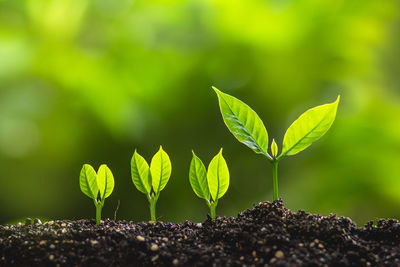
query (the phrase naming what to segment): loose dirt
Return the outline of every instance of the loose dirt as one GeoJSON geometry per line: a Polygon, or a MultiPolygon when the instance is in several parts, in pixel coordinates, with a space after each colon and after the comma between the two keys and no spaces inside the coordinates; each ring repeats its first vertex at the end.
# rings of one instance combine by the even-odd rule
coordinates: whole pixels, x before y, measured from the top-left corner
{"type": "Polygon", "coordinates": [[[379,220],[375,226],[373,222],[367,223],[365,227],[357,227],[348,217],[324,216],[307,213],[303,211],[293,212],[284,207],[282,201],[262,202],[234,217],[219,217],[213,222],[209,217],[202,223],[187,222],[180,224],[162,222],[152,223],[147,222],[135,224],[131,222],[106,220],[96,227],[94,220],[33,222],[25,224],[0,226],[0,266],[181,266],[396,266],[400,266],[400,223],[396,220],[379,220]]]}

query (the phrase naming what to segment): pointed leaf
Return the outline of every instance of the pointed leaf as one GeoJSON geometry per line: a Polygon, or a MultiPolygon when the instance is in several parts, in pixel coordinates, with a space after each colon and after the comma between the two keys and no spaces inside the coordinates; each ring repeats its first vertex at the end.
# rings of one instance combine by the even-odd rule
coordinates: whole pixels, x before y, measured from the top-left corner
{"type": "Polygon", "coordinates": [[[81,170],[80,175],[80,188],[82,192],[90,198],[95,199],[97,198],[98,191],[99,191],[97,183],[97,176],[96,172],[93,168],[93,167],[88,164],[84,164],[81,170]]]}
{"type": "Polygon", "coordinates": [[[101,165],[97,173],[97,179],[98,185],[100,192],[101,200],[103,200],[109,196],[112,192],[114,188],[114,178],[112,173],[110,169],[104,164],[102,165],[101,165]]]}
{"type": "Polygon", "coordinates": [[[220,152],[213,158],[208,167],[207,177],[209,190],[211,195],[212,200],[215,202],[225,194],[229,186],[229,171],[225,160],[222,155],[222,147],[220,152]]]}
{"type": "Polygon", "coordinates": [[[171,163],[168,154],[163,150],[161,146],[158,152],[154,155],[151,161],[150,168],[151,175],[152,179],[152,186],[155,193],[157,194],[162,190],[163,190],[167,183],[171,175],[171,163]]]}
{"type": "Polygon", "coordinates": [[[276,158],[276,157],[278,153],[278,147],[274,139],[273,138],[271,145],[271,153],[274,158],[276,158]]]}
{"type": "Polygon", "coordinates": [[[213,87],[218,96],[220,109],[224,122],[233,135],[241,142],[250,148],[255,152],[266,155],[268,147],[268,133],[262,121],[254,110],[252,110],[249,106],[238,99],[220,91],[217,88],[213,87]]]}
{"type": "Polygon", "coordinates": [[[208,187],[206,169],[202,161],[197,157],[193,151],[192,150],[193,155],[192,160],[190,166],[189,176],[189,180],[193,190],[198,197],[203,198],[207,200],[210,200],[210,193],[208,187]]]}
{"type": "Polygon", "coordinates": [[[151,182],[150,169],[148,164],[144,158],[140,155],[138,154],[136,150],[135,150],[134,154],[131,160],[131,174],[133,183],[138,190],[143,193],[149,195],[151,191],[151,182]]]}
{"type": "Polygon", "coordinates": [[[329,129],[333,123],[335,119],[338,105],[340,100],[340,96],[338,96],[337,100],[333,103],[322,105],[312,108],[308,110],[299,117],[288,129],[285,134],[283,142],[283,147],[281,156],[288,155],[294,155],[300,152],[305,149],[309,146],[315,141],[322,137],[329,129]]]}

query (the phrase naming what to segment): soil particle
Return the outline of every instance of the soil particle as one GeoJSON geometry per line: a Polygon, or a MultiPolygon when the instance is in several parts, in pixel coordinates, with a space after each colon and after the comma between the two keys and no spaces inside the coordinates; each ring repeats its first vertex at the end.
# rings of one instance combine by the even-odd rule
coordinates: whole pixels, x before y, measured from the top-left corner
{"type": "Polygon", "coordinates": [[[236,217],[218,217],[214,222],[208,217],[203,223],[194,223],[187,221],[181,224],[159,222],[155,223],[142,222],[135,224],[133,222],[105,220],[97,227],[94,220],[34,222],[27,220],[26,224],[0,226],[0,266],[265,266],[400,266],[400,223],[396,220],[379,220],[376,225],[372,221],[359,229],[350,219],[332,214],[325,216],[307,213],[301,210],[295,213],[285,208],[280,200],[272,203],[263,202],[241,213],[236,217]]]}
{"type": "Polygon", "coordinates": [[[284,257],[284,253],[280,250],[279,250],[275,253],[275,257],[278,259],[283,259],[284,257]]]}
{"type": "Polygon", "coordinates": [[[145,238],[139,235],[135,238],[139,241],[142,242],[146,241],[145,240],[145,238]]]}
{"type": "Polygon", "coordinates": [[[156,244],[152,244],[150,248],[152,252],[153,251],[157,251],[158,249],[158,245],[156,244]]]}

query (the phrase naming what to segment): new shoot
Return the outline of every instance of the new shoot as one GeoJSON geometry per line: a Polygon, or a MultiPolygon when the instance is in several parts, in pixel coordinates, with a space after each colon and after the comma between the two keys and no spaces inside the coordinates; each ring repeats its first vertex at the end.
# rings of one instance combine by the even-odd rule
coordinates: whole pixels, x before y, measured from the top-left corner
{"type": "Polygon", "coordinates": [[[101,214],[102,208],[104,204],[105,199],[110,196],[114,188],[114,178],[112,173],[110,169],[105,165],[101,165],[97,172],[88,164],[84,164],[81,170],[80,175],[80,188],[83,193],[87,196],[92,199],[96,208],[96,224],[99,225],[101,220],[101,214]]]}
{"type": "Polygon", "coordinates": [[[205,167],[202,161],[195,155],[194,151],[192,151],[193,155],[192,160],[190,165],[189,176],[189,180],[193,190],[198,197],[205,199],[206,202],[210,210],[210,215],[213,221],[216,217],[216,209],[219,199],[225,194],[228,189],[229,185],[229,171],[225,160],[222,155],[222,147],[220,152],[212,159],[208,167],[207,173],[205,167]]]}
{"type": "Polygon", "coordinates": [[[156,221],[156,204],[159,197],[160,193],[165,187],[170,178],[172,169],[170,159],[167,153],[160,147],[159,151],[153,156],[151,162],[150,167],[144,158],[135,151],[133,156],[131,160],[131,171],[132,179],[133,183],[137,189],[141,192],[145,194],[149,202],[150,207],[150,211],[151,221],[156,221]]]}
{"type": "Polygon", "coordinates": [[[278,165],[281,160],[287,156],[294,155],[302,151],[323,136],[329,130],[335,119],[340,97],[339,95],[335,102],[315,107],[310,109],[305,112],[292,123],[284,135],[281,154],[278,157],[278,147],[274,139],[272,141],[270,155],[268,152],[268,147],[269,143],[267,131],[262,121],[254,110],[253,110],[246,104],[238,99],[220,91],[217,88],[213,87],[218,97],[221,114],[226,125],[232,134],[242,143],[252,149],[255,153],[264,155],[272,164],[273,168],[273,196],[274,200],[279,200],[278,187],[278,165]]]}

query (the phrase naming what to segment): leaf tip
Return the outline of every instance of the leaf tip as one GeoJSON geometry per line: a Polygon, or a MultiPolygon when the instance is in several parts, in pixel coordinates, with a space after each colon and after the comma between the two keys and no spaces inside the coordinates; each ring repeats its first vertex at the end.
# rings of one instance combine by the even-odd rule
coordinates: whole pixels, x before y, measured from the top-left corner
{"type": "Polygon", "coordinates": [[[160,145],[159,150],[160,151],[164,151],[162,147],[162,145],[160,145]]]}
{"type": "Polygon", "coordinates": [[[341,96],[340,93],[337,97],[337,99],[333,102],[330,104],[336,108],[334,109],[337,109],[340,101],[341,96]]]}
{"type": "Polygon", "coordinates": [[[219,89],[213,86],[212,87],[212,88],[217,94],[218,96],[221,92],[222,93],[219,89]]]}
{"type": "Polygon", "coordinates": [[[83,163],[82,170],[86,170],[85,171],[88,169],[92,168],[93,170],[93,167],[89,164],[85,163],[84,165],[83,163]]]}

